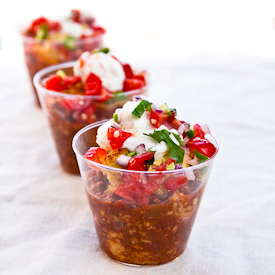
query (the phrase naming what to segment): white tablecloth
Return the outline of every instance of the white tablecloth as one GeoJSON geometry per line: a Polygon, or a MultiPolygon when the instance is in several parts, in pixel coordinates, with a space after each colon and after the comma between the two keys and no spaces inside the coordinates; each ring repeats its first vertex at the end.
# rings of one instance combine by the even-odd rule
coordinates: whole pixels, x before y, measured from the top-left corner
{"type": "Polygon", "coordinates": [[[168,264],[156,267],[140,268],[127,267],[112,260],[103,254],[99,248],[91,214],[80,178],[70,176],[62,172],[46,119],[41,111],[34,106],[26,71],[23,61],[2,51],[0,58],[0,219],[0,274],[29,274],[33,275],[60,274],[117,274],[121,275],[182,274],[275,274],[275,60],[235,56],[221,57],[196,57],[178,61],[138,60],[154,74],[154,81],[148,98],[159,103],[165,102],[178,109],[179,117],[192,123],[207,123],[220,143],[220,151],[214,165],[186,251],[180,258],[168,264]]]}

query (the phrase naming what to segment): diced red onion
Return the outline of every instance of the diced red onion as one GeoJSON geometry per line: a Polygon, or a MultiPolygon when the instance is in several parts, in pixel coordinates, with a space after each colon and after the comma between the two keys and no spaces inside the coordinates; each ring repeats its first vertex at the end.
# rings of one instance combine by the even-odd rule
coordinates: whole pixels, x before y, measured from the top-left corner
{"type": "Polygon", "coordinates": [[[119,165],[124,166],[122,167],[127,167],[128,164],[131,158],[131,157],[125,155],[121,155],[116,159],[116,163],[119,165]]]}
{"type": "Polygon", "coordinates": [[[177,131],[180,132],[178,133],[182,135],[185,131],[187,125],[188,127],[188,124],[187,123],[183,123],[178,127],[177,131]]]}
{"type": "Polygon", "coordinates": [[[156,112],[161,113],[163,113],[163,111],[159,109],[157,109],[156,112]]]}
{"type": "Polygon", "coordinates": [[[210,130],[207,124],[206,124],[202,126],[201,125],[201,129],[204,133],[205,134],[210,134],[210,130]]]}
{"type": "Polygon", "coordinates": [[[169,130],[173,129],[173,126],[167,121],[166,120],[163,124],[166,128],[167,126],[168,131],[169,130]]]}
{"type": "Polygon", "coordinates": [[[121,129],[122,128],[120,124],[119,124],[113,120],[111,122],[111,127],[115,128],[116,129],[121,129]]]}
{"type": "Polygon", "coordinates": [[[195,176],[193,172],[193,170],[186,170],[185,173],[188,180],[195,180],[195,176]]]}
{"type": "Polygon", "coordinates": [[[183,140],[183,145],[186,146],[189,141],[189,138],[186,136],[183,140]]]}
{"type": "Polygon", "coordinates": [[[142,152],[146,151],[145,145],[143,144],[141,144],[137,146],[134,150],[135,152],[139,154],[140,153],[144,153],[142,152]]]}
{"type": "Polygon", "coordinates": [[[180,169],[182,169],[182,165],[176,164],[175,166],[175,170],[180,169]]]}
{"type": "Polygon", "coordinates": [[[145,96],[139,95],[134,95],[133,97],[134,101],[140,101],[147,98],[143,97],[145,96]]]}
{"type": "Polygon", "coordinates": [[[179,146],[186,152],[184,153],[189,155],[190,153],[190,149],[189,148],[184,146],[179,146]]]}
{"type": "Polygon", "coordinates": [[[185,154],[184,157],[185,161],[189,164],[193,166],[198,164],[198,158],[195,156],[192,160],[191,157],[187,154],[185,154]]]}

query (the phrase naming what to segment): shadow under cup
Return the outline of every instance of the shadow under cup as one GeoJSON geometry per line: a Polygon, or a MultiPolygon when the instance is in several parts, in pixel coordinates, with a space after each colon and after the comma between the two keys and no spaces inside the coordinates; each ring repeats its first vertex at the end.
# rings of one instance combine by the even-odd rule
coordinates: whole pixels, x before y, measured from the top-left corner
{"type": "MultiPolygon", "coordinates": [[[[103,38],[105,34],[104,33],[94,37],[90,37],[83,39],[77,39],[71,47],[66,47],[63,43],[58,40],[52,40],[48,39],[40,40],[21,34],[21,38],[23,46],[25,59],[30,79],[32,81],[35,74],[40,70],[48,66],[60,63],[69,62],[67,61],[75,60],[85,51],[92,51],[97,48],[101,48],[103,45],[103,38]]],[[[33,91],[35,98],[36,103],[40,108],[40,103],[36,89],[33,84],[33,91]]]]}
{"type": "Polygon", "coordinates": [[[218,151],[218,146],[216,141],[211,135],[209,139],[217,147],[217,151],[213,157],[202,163],[192,167],[177,170],[160,172],[149,172],[131,171],[110,167],[91,161],[85,161],[84,156],[89,147],[97,146],[94,136],[97,129],[104,121],[87,126],[77,133],[73,141],[73,146],[78,162],[93,217],[98,238],[101,249],[110,257],[125,264],[132,265],[156,265],[166,263],[175,259],[183,253],[186,247],[202,197],[215,157],[218,151]],[[177,180],[183,177],[187,177],[188,181],[183,187],[175,191],[167,191],[163,185],[166,180],[177,180]],[[127,199],[119,196],[114,193],[118,186],[125,186],[131,196],[127,199]],[[154,184],[158,189],[152,193],[147,192],[154,184]]]}
{"type": "Polygon", "coordinates": [[[79,175],[79,170],[74,152],[72,148],[72,141],[75,134],[84,127],[92,123],[105,119],[110,119],[117,108],[121,108],[128,100],[132,100],[134,95],[145,95],[147,91],[147,85],[139,89],[121,93],[117,95],[110,94],[110,98],[106,101],[103,96],[92,96],[68,94],[53,91],[46,89],[42,86],[43,80],[61,69],[68,75],[73,75],[73,66],[75,62],[68,62],[61,64],[47,67],[37,73],[34,78],[34,84],[36,88],[44,111],[48,119],[55,144],[59,157],[61,165],[64,171],[70,174],[74,174],[79,175]]]}

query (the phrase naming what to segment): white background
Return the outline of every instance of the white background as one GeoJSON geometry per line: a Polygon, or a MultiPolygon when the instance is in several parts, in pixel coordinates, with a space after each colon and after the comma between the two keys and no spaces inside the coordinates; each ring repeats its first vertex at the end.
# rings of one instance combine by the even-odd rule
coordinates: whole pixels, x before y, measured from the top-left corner
{"type": "Polygon", "coordinates": [[[125,0],[77,0],[55,1],[57,0],[39,1],[30,0],[18,1],[11,0],[7,1],[1,0],[0,9],[0,36],[2,48],[7,50],[22,51],[19,38],[17,34],[18,24],[42,15],[53,17],[65,15],[73,8],[84,8],[90,11],[97,17],[100,24],[108,29],[108,34],[106,38],[106,42],[114,52],[124,58],[133,57],[133,52],[135,58],[141,57],[178,58],[199,54],[217,54],[232,53],[243,54],[251,56],[264,56],[271,57],[275,56],[275,34],[274,29],[275,1],[271,0],[252,1],[248,0],[233,0],[229,1],[211,0],[206,1],[200,0],[191,1],[173,0],[168,1],[146,0],[133,1],[125,0]]]}

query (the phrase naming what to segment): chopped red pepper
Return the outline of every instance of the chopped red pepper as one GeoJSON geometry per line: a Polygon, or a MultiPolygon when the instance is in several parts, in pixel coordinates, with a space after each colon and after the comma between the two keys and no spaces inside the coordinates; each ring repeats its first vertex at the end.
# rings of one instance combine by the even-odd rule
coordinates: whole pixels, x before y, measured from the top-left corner
{"type": "Polygon", "coordinates": [[[124,64],[123,66],[122,64],[126,78],[131,79],[135,76],[134,75],[131,67],[129,64],[124,64]]]}
{"type": "Polygon", "coordinates": [[[150,151],[149,151],[139,155],[137,155],[131,158],[128,164],[127,169],[130,170],[145,171],[147,170],[147,166],[145,162],[152,159],[154,155],[154,153],[150,151]]]}
{"type": "Polygon", "coordinates": [[[201,154],[205,155],[203,156],[211,157],[215,154],[216,150],[215,146],[208,140],[207,139],[203,139],[199,137],[194,137],[189,141],[187,145],[193,153],[196,150],[201,154]]]}
{"type": "Polygon", "coordinates": [[[159,128],[167,119],[169,115],[162,112],[157,112],[157,110],[153,108],[152,107],[150,114],[150,120],[153,126],[156,126],[154,127],[159,128]]]}
{"type": "Polygon", "coordinates": [[[55,74],[50,76],[44,80],[44,87],[49,90],[58,91],[60,91],[66,89],[64,79],[60,76],[55,74]]]}
{"type": "Polygon", "coordinates": [[[126,132],[120,129],[110,128],[108,128],[107,137],[113,150],[115,150],[122,147],[125,140],[132,136],[132,134],[128,132],[126,132]]]}
{"type": "Polygon", "coordinates": [[[199,137],[203,139],[204,139],[205,135],[203,131],[201,130],[201,126],[199,124],[195,124],[193,127],[195,137],[199,137]]]}
{"type": "Polygon", "coordinates": [[[145,84],[142,80],[136,79],[125,79],[123,86],[123,91],[129,91],[142,88],[142,87],[146,85],[145,84]]]}
{"type": "Polygon", "coordinates": [[[105,155],[106,157],[107,152],[103,148],[97,147],[91,147],[86,153],[84,157],[85,158],[101,164],[102,163],[100,159],[104,157],[105,155]]]}
{"type": "Polygon", "coordinates": [[[88,95],[99,95],[101,92],[102,86],[102,82],[100,78],[96,75],[92,73],[91,72],[86,81],[85,87],[85,94],[88,95]]]}

